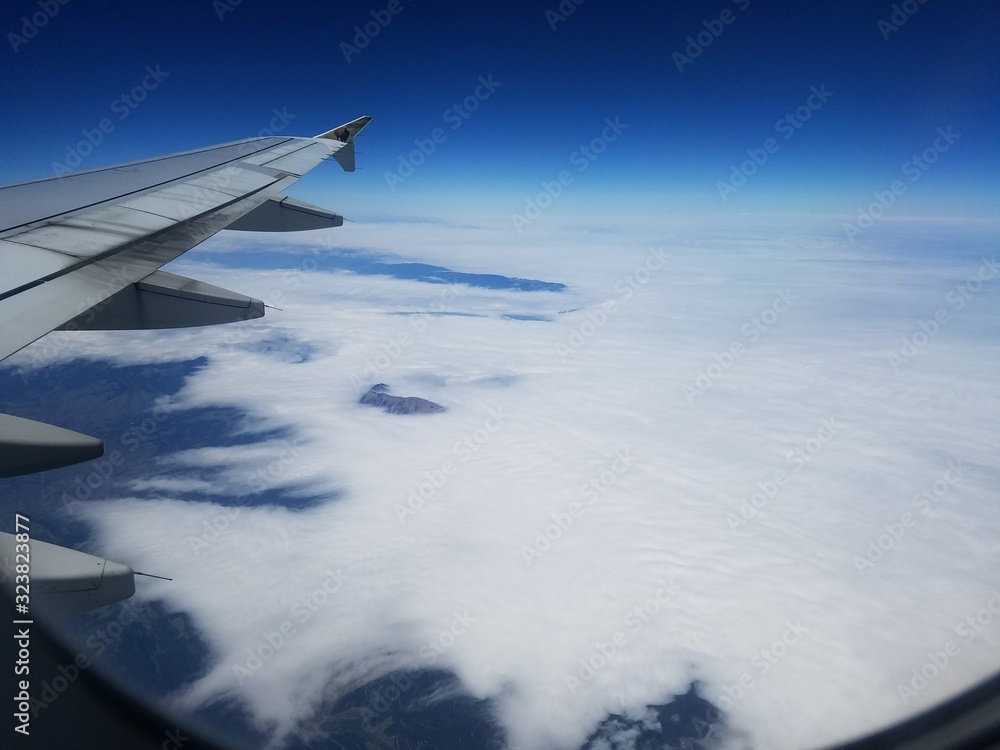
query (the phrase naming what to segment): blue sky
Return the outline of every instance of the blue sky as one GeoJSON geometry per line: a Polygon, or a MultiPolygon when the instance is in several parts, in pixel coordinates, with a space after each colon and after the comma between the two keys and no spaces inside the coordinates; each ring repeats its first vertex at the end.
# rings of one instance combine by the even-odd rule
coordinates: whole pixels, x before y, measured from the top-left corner
{"type": "Polygon", "coordinates": [[[849,214],[901,176],[907,160],[933,146],[940,127],[960,136],[898,203],[899,215],[995,216],[1000,158],[997,55],[993,35],[1000,10],[988,2],[910,2],[905,22],[893,31],[890,2],[853,7],[737,0],[621,7],[596,1],[489,6],[401,1],[350,4],[240,2],[51,4],[18,0],[6,5],[0,16],[0,94],[8,105],[1,125],[9,145],[0,168],[2,182],[48,175],[106,117],[114,127],[78,167],[88,168],[234,140],[268,128],[277,111],[294,116],[282,132],[307,136],[364,113],[378,118],[360,148],[362,171],[345,182],[326,173],[307,177],[296,193],[308,199],[350,190],[347,209],[400,213],[427,211],[445,202],[509,215],[565,168],[575,179],[560,201],[566,210],[627,209],[656,213],[779,211],[849,214]],[[446,137],[413,175],[390,191],[387,177],[437,127],[446,137]],[[606,117],[629,126],[583,172],[570,161],[577,149],[600,137],[606,117]],[[722,200],[720,185],[771,137],[776,143],[745,184],[722,200]],[[480,76],[499,83],[466,119],[445,113],[475,93],[480,76]],[[832,93],[793,128],[777,122],[809,104],[812,88],[832,93]],[[133,109],[120,97],[145,81],[155,85],[133,109]],[[710,43],[688,62],[678,59],[699,36],[710,43]],[[362,48],[354,37],[366,24],[379,32],[362,48]],[[148,77],[147,66],[168,74],[159,81],[148,77]]]}

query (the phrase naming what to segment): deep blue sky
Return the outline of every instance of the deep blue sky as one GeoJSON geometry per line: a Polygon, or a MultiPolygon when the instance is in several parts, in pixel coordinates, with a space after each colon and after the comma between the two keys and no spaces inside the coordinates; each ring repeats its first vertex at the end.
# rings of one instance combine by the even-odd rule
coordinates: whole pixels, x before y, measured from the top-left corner
{"type": "Polygon", "coordinates": [[[263,0],[178,2],[68,2],[25,45],[9,35],[22,33],[23,16],[41,13],[39,1],[11,0],[0,12],[0,79],[5,147],[0,165],[0,183],[42,176],[106,116],[115,127],[80,167],[89,168],[252,136],[270,123],[273,108],[296,116],[284,133],[309,136],[364,113],[377,117],[362,142],[358,175],[311,174],[294,193],[307,199],[348,189],[371,210],[374,200],[384,213],[454,202],[507,215],[565,168],[575,176],[562,204],[658,212],[802,211],[847,214],[901,177],[910,189],[895,211],[917,215],[997,216],[1000,118],[997,31],[1000,11],[994,2],[928,0],[886,40],[877,22],[892,15],[892,3],[797,3],[756,0],[621,4],[587,0],[553,30],[544,13],[559,3],[464,4],[398,0],[401,11],[348,63],[340,45],[391,3],[267,2],[263,0]],[[390,192],[384,175],[438,126],[448,137],[411,177],[390,192]],[[749,181],[724,203],[716,185],[771,136],[779,148],[749,181]],[[582,174],[571,162],[571,153],[600,134],[605,118],[618,117],[629,128],[582,174]],[[961,136],[915,184],[902,174],[905,161],[934,143],[937,129],[950,127],[961,136]],[[734,20],[680,73],[672,56],[726,9],[734,20]],[[789,140],[775,130],[776,121],[806,102],[814,85],[834,93],[789,140]],[[456,130],[443,113],[476,90],[478,76],[491,77],[502,85],[456,130]],[[123,120],[120,95],[141,83],[150,65],[170,74],[123,120]]]}

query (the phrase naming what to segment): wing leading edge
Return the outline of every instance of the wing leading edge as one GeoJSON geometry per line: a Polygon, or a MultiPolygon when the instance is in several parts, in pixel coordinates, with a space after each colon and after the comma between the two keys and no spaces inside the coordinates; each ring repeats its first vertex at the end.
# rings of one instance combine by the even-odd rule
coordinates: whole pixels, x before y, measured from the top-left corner
{"type": "MultiPolygon", "coordinates": [[[[312,138],[266,136],[84,172],[0,187],[0,361],[53,330],[121,330],[199,326],[257,318],[264,314],[263,302],[195,280],[159,271],[160,267],[225,228],[258,231],[294,231],[341,226],[343,216],[283,195],[284,191],[319,163],[332,157],[347,171],[354,170],[354,139],[373,118],[366,115],[312,138]]],[[[67,465],[102,454],[97,440],[42,424],[28,429],[28,421],[0,415],[0,435],[8,460],[0,462],[0,478],[67,465]]]]}
{"type": "MultiPolygon", "coordinates": [[[[159,270],[165,264],[224,228],[258,231],[293,231],[342,226],[342,216],[282,195],[283,191],[322,161],[332,157],[347,171],[354,171],[354,138],[373,119],[366,115],[313,138],[257,138],[96,170],[0,187],[0,361],[53,330],[120,330],[201,326],[262,317],[263,302],[218,287],[159,270]]],[[[132,567],[35,540],[30,545],[34,589],[48,614],[84,611],[132,597],[135,589],[132,567]]],[[[51,425],[0,413],[0,479],[74,464],[104,455],[101,440],[51,425]]],[[[15,536],[0,531],[0,588],[12,594],[15,536]]]]}

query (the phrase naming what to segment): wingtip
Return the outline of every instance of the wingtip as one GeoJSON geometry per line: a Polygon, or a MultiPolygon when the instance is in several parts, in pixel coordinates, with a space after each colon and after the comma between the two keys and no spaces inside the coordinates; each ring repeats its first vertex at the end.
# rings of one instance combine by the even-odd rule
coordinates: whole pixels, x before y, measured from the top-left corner
{"type": "Polygon", "coordinates": [[[354,139],[360,132],[374,118],[371,116],[363,116],[318,135],[313,137],[332,140],[336,140],[345,143],[353,143],[354,139]]]}

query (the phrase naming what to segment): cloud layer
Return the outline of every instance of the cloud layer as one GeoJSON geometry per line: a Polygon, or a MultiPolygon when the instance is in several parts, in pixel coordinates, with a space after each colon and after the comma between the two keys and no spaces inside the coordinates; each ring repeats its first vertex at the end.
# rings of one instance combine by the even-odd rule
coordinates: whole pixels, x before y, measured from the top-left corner
{"type": "Polygon", "coordinates": [[[700,682],[703,694],[757,747],[796,748],[844,740],[925,708],[997,670],[1000,634],[990,602],[1000,611],[996,443],[999,281],[984,248],[997,237],[993,226],[887,224],[863,243],[847,244],[834,221],[769,217],[725,226],[689,222],[667,233],[655,225],[603,226],[595,221],[532,231],[515,243],[510,228],[484,224],[388,222],[353,226],[349,233],[287,237],[284,269],[228,267],[227,253],[266,247],[259,238],[234,232],[173,265],[171,269],[260,297],[283,311],[247,325],[161,333],[52,335],[11,361],[26,368],[84,357],[134,363],[209,358],[162,409],[176,420],[195,407],[235,406],[265,438],[249,446],[202,448],[158,456],[147,477],[86,508],[100,550],[137,568],[170,572],[175,582],[144,581],[137,596],[187,613],[210,649],[209,665],[171,700],[189,711],[220,698],[233,700],[276,740],[296,730],[326,700],[394,670],[434,667],[453,671],[472,696],[491,699],[513,748],[579,747],[609,713],[641,713],[700,682]],[[324,270],[324,256],[345,240],[360,251],[483,273],[566,283],[566,292],[520,292],[324,270]],[[358,397],[377,381],[448,407],[442,414],[400,417],[357,405],[358,397]],[[282,489],[327,499],[296,510],[253,502],[262,490],[282,489]],[[944,652],[948,664],[927,669],[944,652]]]}

